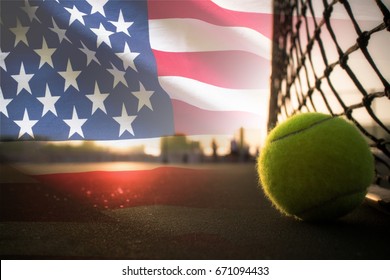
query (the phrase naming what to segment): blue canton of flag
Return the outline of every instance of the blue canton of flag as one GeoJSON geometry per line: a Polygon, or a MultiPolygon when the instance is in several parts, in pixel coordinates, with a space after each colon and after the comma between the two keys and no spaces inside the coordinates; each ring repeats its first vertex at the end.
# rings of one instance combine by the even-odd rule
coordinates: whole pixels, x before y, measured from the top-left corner
{"type": "Polygon", "coordinates": [[[171,99],[158,83],[156,63],[149,42],[147,5],[146,1],[119,1],[97,0],[75,1],[26,1],[1,1],[1,90],[0,95],[1,139],[77,140],[82,139],[107,140],[155,137],[172,134],[174,130],[171,99]]]}

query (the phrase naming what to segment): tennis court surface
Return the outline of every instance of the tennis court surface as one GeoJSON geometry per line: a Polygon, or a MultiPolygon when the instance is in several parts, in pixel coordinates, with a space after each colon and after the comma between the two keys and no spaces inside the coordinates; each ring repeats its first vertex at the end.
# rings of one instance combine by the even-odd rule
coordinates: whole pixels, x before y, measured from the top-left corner
{"type": "Polygon", "coordinates": [[[2,178],[1,189],[0,253],[3,259],[386,259],[390,257],[387,247],[390,234],[390,217],[365,203],[352,213],[336,221],[324,223],[308,223],[282,216],[271,205],[257,185],[257,175],[254,163],[209,165],[200,167],[191,165],[173,166],[168,165],[138,172],[133,171],[68,173],[43,175],[25,175],[13,167],[1,165],[2,178]]]}

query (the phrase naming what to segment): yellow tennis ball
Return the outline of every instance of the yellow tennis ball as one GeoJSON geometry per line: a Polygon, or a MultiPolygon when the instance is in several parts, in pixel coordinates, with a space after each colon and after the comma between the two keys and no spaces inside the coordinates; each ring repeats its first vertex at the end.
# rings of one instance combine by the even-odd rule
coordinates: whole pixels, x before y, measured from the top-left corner
{"type": "Polygon", "coordinates": [[[338,218],[348,213],[361,204],[374,177],[374,160],[367,142],[354,125],[339,117],[334,117],[319,113],[304,113],[293,117],[275,127],[269,134],[264,147],[258,159],[258,169],[261,185],[266,195],[281,212],[307,221],[320,220],[326,220],[338,218]]]}

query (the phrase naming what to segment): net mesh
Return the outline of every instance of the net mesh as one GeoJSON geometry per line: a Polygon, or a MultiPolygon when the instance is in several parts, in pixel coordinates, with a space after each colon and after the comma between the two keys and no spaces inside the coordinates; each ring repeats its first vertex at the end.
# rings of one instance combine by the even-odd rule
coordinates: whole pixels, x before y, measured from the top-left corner
{"type": "Polygon", "coordinates": [[[353,122],[368,140],[376,161],[376,184],[390,188],[390,79],[390,22],[389,1],[373,0],[358,1],[336,0],[274,0],[274,22],[272,58],[271,92],[268,128],[274,127],[277,123],[298,112],[321,112],[337,116],[342,116],[353,122]]]}

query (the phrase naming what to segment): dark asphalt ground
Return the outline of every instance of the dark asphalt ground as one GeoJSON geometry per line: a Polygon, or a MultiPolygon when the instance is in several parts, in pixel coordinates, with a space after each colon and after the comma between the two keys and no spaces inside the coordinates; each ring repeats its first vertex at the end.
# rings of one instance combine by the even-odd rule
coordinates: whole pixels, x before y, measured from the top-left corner
{"type": "Polygon", "coordinates": [[[0,253],[2,259],[322,259],[390,259],[390,217],[365,204],[346,216],[336,221],[324,223],[306,223],[279,214],[271,205],[257,185],[257,177],[254,164],[231,165],[211,165],[205,176],[200,171],[192,177],[186,173],[182,176],[175,175],[174,179],[169,173],[163,173],[160,185],[148,196],[158,197],[162,194],[171,196],[164,200],[166,204],[150,203],[129,207],[102,210],[92,206],[87,200],[72,196],[52,185],[42,183],[7,166],[1,166],[1,178],[0,253]],[[172,181],[181,188],[171,188],[172,181]]]}

